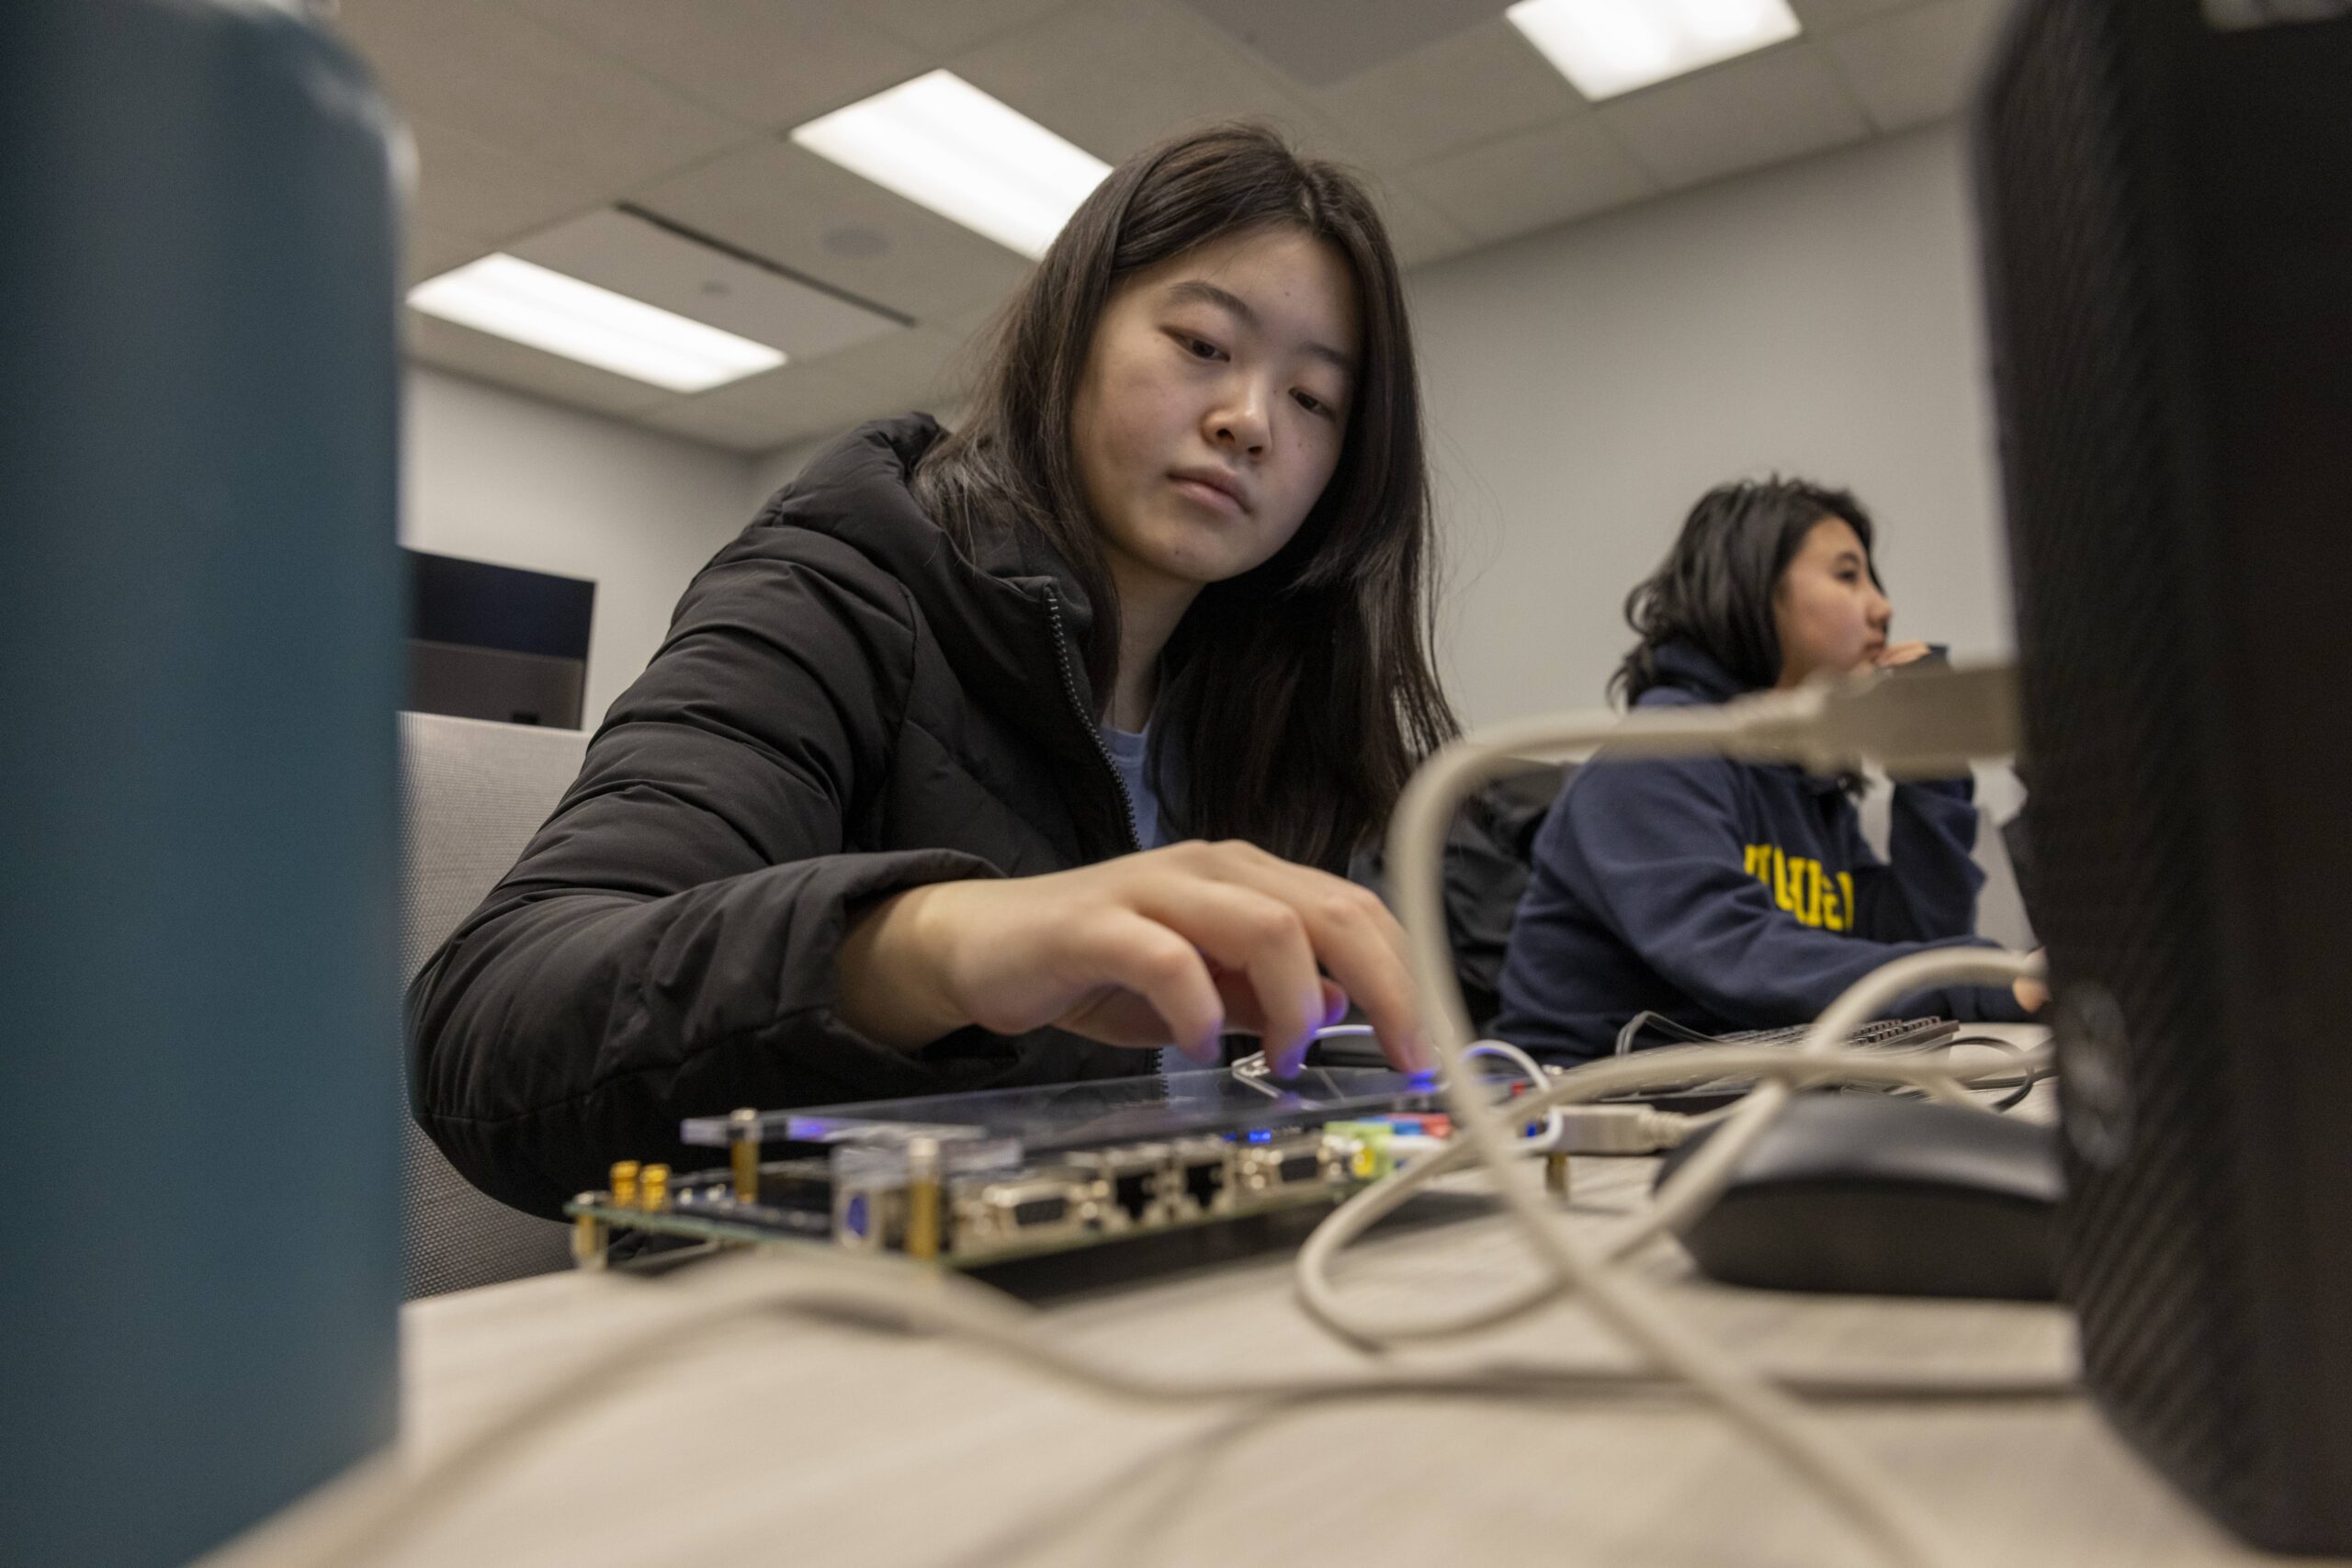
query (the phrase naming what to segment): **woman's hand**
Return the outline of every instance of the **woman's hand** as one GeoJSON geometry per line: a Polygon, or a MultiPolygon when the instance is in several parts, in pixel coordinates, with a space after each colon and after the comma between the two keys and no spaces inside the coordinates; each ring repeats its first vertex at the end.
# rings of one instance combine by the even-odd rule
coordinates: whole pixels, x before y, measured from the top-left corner
{"type": "Polygon", "coordinates": [[[1175,1045],[1204,1066],[1216,1063],[1223,1032],[1257,1033],[1277,1075],[1288,1077],[1302,1060],[1312,1031],[1338,1020],[1352,998],[1363,1007],[1388,1059],[1402,1070],[1420,1070],[1432,1060],[1419,1021],[1401,928],[1375,895],[1333,875],[1283,861],[1242,841],[1182,843],[1060,873],[1021,878],[954,882],[921,886],[882,900],[855,918],[839,955],[840,1016],[868,1037],[910,1049],[967,1024],[1011,1035],[1050,1025],[1117,1046],[1175,1045]]]}

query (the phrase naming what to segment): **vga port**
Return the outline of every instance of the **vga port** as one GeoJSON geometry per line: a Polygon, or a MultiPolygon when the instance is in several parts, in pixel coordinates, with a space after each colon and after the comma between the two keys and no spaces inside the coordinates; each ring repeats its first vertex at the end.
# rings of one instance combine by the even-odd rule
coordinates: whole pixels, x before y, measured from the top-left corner
{"type": "Polygon", "coordinates": [[[991,1251],[1010,1246],[1026,1246],[1085,1234],[1094,1215],[1094,1183],[1075,1171],[1057,1171],[966,1181],[956,1184],[952,1201],[955,1227],[952,1247],[956,1252],[991,1251]]]}
{"type": "Polygon", "coordinates": [[[1329,1175],[1324,1142],[1319,1134],[1306,1133],[1280,1135],[1264,1143],[1248,1143],[1232,1146],[1237,1179],[1242,1191],[1252,1196],[1264,1196],[1327,1186],[1329,1175]]]}

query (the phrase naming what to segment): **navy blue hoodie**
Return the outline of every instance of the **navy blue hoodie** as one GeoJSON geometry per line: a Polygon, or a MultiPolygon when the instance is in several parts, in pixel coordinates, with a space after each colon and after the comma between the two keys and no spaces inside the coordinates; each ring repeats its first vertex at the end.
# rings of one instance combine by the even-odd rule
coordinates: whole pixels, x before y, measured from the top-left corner
{"type": "MultiPolygon", "coordinates": [[[[1837,781],[1808,776],[1793,765],[1749,764],[1715,757],[1607,761],[1604,756],[1573,772],[1535,840],[1531,880],[1513,925],[1493,1034],[1560,1060],[1609,1055],[1620,1029],[1636,1012],[1654,1010],[1704,1033],[1808,1022],[1856,980],[1890,959],[1935,947],[1994,944],[1972,934],[1982,873],[1970,858],[1977,826],[1971,780],[1897,784],[1893,793],[1890,866],[1867,847],[1854,806],[1837,781]]],[[[1640,708],[1705,705],[1740,694],[1714,662],[1686,645],[1666,645],[1656,654],[1661,682],[1641,695],[1640,708]]],[[[2007,988],[1967,986],[1924,992],[1900,1004],[1898,1015],[2017,1021],[2024,1017],[2007,988]]]]}

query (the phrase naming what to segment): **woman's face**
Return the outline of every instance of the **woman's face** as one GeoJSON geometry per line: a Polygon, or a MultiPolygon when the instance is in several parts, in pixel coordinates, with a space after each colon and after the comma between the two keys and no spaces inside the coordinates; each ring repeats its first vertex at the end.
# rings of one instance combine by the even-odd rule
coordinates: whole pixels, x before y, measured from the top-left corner
{"type": "Polygon", "coordinates": [[[1893,609],[1874,580],[1866,549],[1850,524],[1833,515],[1814,525],[1776,585],[1773,601],[1775,624],[1781,652],[1781,687],[1792,687],[1816,672],[1852,673],[1870,667],[1886,646],[1893,609]]]}
{"type": "Polygon", "coordinates": [[[1349,266],[1332,247],[1295,229],[1275,229],[1227,236],[1127,278],[1109,299],[1093,335],[1072,415],[1075,456],[1085,498],[1103,536],[1122,593],[1158,592],[1187,602],[1202,586],[1238,576],[1269,559],[1289,541],[1322,493],[1340,459],[1359,352],[1356,292],[1349,266]]]}

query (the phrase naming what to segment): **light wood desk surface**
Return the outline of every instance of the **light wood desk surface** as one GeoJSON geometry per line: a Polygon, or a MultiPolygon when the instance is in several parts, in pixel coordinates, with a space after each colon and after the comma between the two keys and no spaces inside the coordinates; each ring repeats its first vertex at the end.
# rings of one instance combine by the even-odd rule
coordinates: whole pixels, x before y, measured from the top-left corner
{"type": "MultiPolygon", "coordinates": [[[[1041,1379],[960,1344],[782,1316],[728,1328],[630,1382],[417,1530],[389,1561],[405,1565],[593,1568],[626,1564],[1217,1565],[1557,1563],[1633,1568],[1831,1568],[1876,1559],[1770,1461],[1693,1401],[1601,1397],[1577,1404],[1391,1399],[1294,1412],[1235,1432],[1217,1411],[1137,1409],[1041,1379]]],[[[2165,1488],[2079,1399],[2041,1403],[1842,1406],[1826,1416],[1916,1495],[1986,1568],[2143,1568],[2276,1561],[2239,1547],[2165,1488]]],[[[1694,1280],[1679,1250],[1661,1243],[1639,1261],[1706,1330],[1762,1367],[2050,1371],[2071,1365],[2071,1327],[2055,1307],[1796,1297],[1722,1288],[1694,1280]]],[[[429,1299],[404,1309],[405,1439],[423,1454],[644,1315],[665,1283],[614,1275],[570,1274],[429,1299]]],[[[1063,1293],[1043,1306],[1052,1329],[1071,1348],[1167,1374],[1275,1375],[1356,1364],[1302,1315],[1290,1296],[1289,1250],[1063,1293]]],[[[1531,1268],[1504,1220],[1465,1201],[1457,1218],[1375,1235],[1352,1253],[1343,1281],[1398,1307],[1476,1300],[1531,1268]]],[[[1559,1306],[1445,1359],[1620,1364],[1623,1358],[1575,1306],[1559,1306]]],[[[1651,1160],[1577,1161],[1573,1209],[1596,1224],[1646,1193],[1651,1160]]]]}

